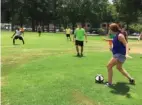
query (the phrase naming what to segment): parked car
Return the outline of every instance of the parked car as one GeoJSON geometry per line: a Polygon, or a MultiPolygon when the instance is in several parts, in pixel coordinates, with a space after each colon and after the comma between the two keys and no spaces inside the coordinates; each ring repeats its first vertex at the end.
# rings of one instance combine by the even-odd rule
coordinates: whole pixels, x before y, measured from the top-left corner
{"type": "Polygon", "coordinates": [[[134,36],[139,36],[140,33],[135,32],[135,33],[130,34],[134,36]]]}

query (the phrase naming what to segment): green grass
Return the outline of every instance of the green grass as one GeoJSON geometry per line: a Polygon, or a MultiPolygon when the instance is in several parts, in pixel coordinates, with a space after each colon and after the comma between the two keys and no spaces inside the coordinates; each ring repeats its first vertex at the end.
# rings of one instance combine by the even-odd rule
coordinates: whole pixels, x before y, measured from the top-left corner
{"type": "MultiPolygon", "coordinates": [[[[114,88],[105,87],[103,84],[96,84],[94,79],[97,73],[101,73],[104,77],[107,81],[107,73],[106,66],[110,58],[111,58],[111,54],[108,50],[108,46],[107,42],[104,42],[101,37],[92,36],[88,37],[88,42],[85,46],[84,53],[85,57],[79,58],[75,57],[75,50],[73,42],[66,41],[66,37],[62,34],[43,33],[41,37],[38,37],[37,33],[25,33],[25,45],[21,45],[23,43],[17,40],[16,43],[20,45],[13,46],[11,36],[14,33],[10,32],[4,32],[3,30],[1,39],[2,43],[1,49],[2,49],[2,86],[2,105],[142,105],[142,90],[141,92],[142,84],[141,74],[142,70],[142,58],[140,58],[142,55],[137,53],[130,54],[135,58],[127,60],[124,66],[127,70],[136,80],[136,84],[135,86],[127,84],[128,82],[126,78],[124,77],[114,68],[114,76],[113,80],[114,84],[116,84],[114,88]]],[[[131,41],[129,42],[133,49],[137,48],[141,49],[142,44],[141,42],[137,44],[137,41],[131,41]]]]}

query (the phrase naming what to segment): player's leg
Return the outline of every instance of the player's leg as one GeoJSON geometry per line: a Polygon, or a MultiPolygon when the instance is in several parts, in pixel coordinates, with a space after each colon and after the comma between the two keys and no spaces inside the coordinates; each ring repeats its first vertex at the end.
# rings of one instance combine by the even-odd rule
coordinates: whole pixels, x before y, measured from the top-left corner
{"type": "Polygon", "coordinates": [[[68,34],[66,34],[67,42],[68,40],[68,34]]]}
{"type": "Polygon", "coordinates": [[[113,71],[113,69],[112,68],[116,65],[117,61],[117,59],[115,58],[111,58],[111,59],[108,64],[107,66],[108,74],[108,84],[111,85],[112,83],[113,71]]]}
{"type": "Polygon", "coordinates": [[[138,41],[140,41],[140,34],[138,37],[138,41]]]}
{"type": "Polygon", "coordinates": [[[13,39],[13,45],[15,45],[16,35],[13,39]]]}
{"type": "Polygon", "coordinates": [[[81,51],[81,56],[83,56],[84,45],[83,41],[80,41],[81,51]]]}
{"type": "Polygon", "coordinates": [[[24,37],[24,30],[22,33],[24,37]]]}
{"type": "Polygon", "coordinates": [[[25,42],[22,36],[22,41],[24,45],[25,43],[25,42]]]}
{"type": "Polygon", "coordinates": [[[67,40],[69,40],[69,34],[67,34],[67,40]]]}
{"type": "Polygon", "coordinates": [[[79,51],[79,47],[80,46],[76,45],[77,56],[80,56],[79,51]]]}
{"type": "Polygon", "coordinates": [[[81,56],[83,56],[83,46],[81,46],[81,56]]]}
{"type": "Polygon", "coordinates": [[[41,35],[41,31],[37,32],[39,33],[39,38],[41,35]]]}
{"type": "Polygon", "coordinates": [[[136,82],[134,80],[126,70],[122,67],[123,65],[123,63],[119,61],[117,61],[116,67],[119,71],[119,73],[120,71],[122,75],[123,74],[127,79],[128,77],[128,79],[132,85],[133,84],[136,82]]]}
{"type": "Polygon", "coordinates": [[[71,42],[70,34],[67,34],[67,40],[70,40],[71,42]]]}
{"type": "Polygon", "coordinates": [[[19,36],[19,40],[22,40],[23,44],[25,44],[24,40],[22,36],[19,36]]]}
{"type": "Polygon", "coordinates": [[[139,34],[138,41],[140,41],[141,40],[142,34],[140,36],[139,34]]]}
{"type": "Polygon", "coordinates": [[[41,36],[41,31],[38,31],[38,35],[41,36]]]}
{"type": "Polygon", "coordinates": [[[13,45],[15,45],[15,40],[16,40],[20,37],[16,36],[14,36],[13,41],[13,45]]]}
{"type": "Polygon", "coordinates": [[[69,34],[69,38],[71,42],[71,36],[69,34]]]}
{"type": "Polygon", "coordinates": [[[80,56],[79,51],[79,44],[77,39],[75,42],[76,48],[77,56],[80,56]]]}

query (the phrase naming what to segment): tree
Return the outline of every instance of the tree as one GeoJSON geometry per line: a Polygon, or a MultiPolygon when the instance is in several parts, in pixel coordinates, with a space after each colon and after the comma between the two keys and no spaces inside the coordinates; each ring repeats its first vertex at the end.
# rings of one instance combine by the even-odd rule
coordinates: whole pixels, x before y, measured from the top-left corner
{"type": "Polygon", "coordinates": [[[127,28],[128,30],[128,25],[133,22],[136,22],[138,18],[138,16],[139,16],[141,12],[140,13],[141,9],[140,11],[141,6],[140,8],[141,3],[140,0],[114,0],[114,2],[113,0],[114,4],[116,7],[118,14],[118,16],[119,20],[125,22],[127,24],[127,28]]]}

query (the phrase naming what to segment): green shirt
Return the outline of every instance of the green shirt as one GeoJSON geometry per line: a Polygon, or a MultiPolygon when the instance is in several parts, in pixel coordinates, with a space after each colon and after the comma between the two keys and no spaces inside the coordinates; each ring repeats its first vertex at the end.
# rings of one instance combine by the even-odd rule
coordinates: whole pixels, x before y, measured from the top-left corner
{"type": "Polygon", "coordinates": [[[115,34],[112,34],[109,29],[108,36],[111,40],[112,39],[115,37],[115,34]]]}
{"type": "Polygon", "coordinates": [[[75,30],[75,34],[76,40],[80,41],[84,41],[85,31],[83,28],[78,28],[75,30]]]}
{"type": "Polygon", "coordinates": [[[109,38],[112,39],[116,36],[113,34],[109,34],[109,38]]]}

